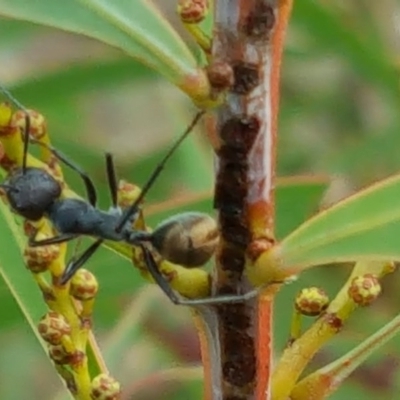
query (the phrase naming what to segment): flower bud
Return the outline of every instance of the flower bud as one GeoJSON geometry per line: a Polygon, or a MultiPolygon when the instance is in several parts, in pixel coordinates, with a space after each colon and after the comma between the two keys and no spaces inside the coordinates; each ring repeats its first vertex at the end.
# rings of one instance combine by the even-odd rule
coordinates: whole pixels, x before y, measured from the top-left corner
{"type": "Polygon", "coordinates": [[[94,400],[116,400],[120,399],[121,391],[120,384],[115,379],[110,376],[106,374],[101,374],[94,378],[92,381],[91,398],[94,400]]]}
{"type": "Polygon", "coordinates": [[[212,88],[216,89],[220,91],[227,90],[233,86],[234,82],[234,73],[232,67],[228,63],[224,62],[213,62],[207,66],[206,71],[209,80],[212,88]]]}
{"type": "Polygon", "coordinates": [[[65,335],[69,335],[71,331],[71,327],[64,317],[60,314],[54,311],[50,311],[42,318],[38,325],[38,330],[42,338],[47,342],[53,345],[57,345],[61,343],[62,337],[65,335]]]}
{"type": "Polygon", "coordinates": [[[325,292],[321,289],[316,287],[311,287],[302,289],[296,298],[295,302],[295,306],[298,311],[302,314],[308,316],[317,316],[321,314],[327,307],[329,303],[329,299],[325,292]]]}
{"type": "Polygon", "coordinates": [[[183,23],[199,23],[204,20],[207,15],[209,7],[208,0],[178,0],[177,11],[183,23]]]}
{"type": "Polygon", "coordinates": [[[57,364],[62,365],[69,364],[71,359],[71,354],[68,353],[62,344],[52,345],[54,344],[49,344],[48,348],[49,350],[49,355],[52,360],[57,364]]]}
{"type": "Polygon", "coordinates": [[[93,299],[97,293],[99,285],[97,280],[95,276],[89,271],[85,269],[79,269],[76,273],[71,280],[70,288],[70,292],[73,297],[81,301],[85,301],[93,299]]]}
{"type": "Polygon", "coordinates": [[[12,109],[8,103],[4,102],[0,104],[0,136],[7,135],[10,133],[10,123],[12,115],[12,109]]]}
{"type": "Polygon", "coordinates": [[[130,206],[138,197],[139,196],[141,191],[139,187],[135,185],[122,180],[119,182],[118,191],[118,205],[122,208],[126,208],[130,206]]]}
{"type": "Polygon", "coordinates": [[[25,262],[29,270],[34,273],[38,273],[46,271],[52,262],[59,257],[60,253],[60,246],[56,244],[52,244],[54,245],[49,245],[36,247],[32,247],[28,246],[25,248],[24,255],[25,262]]]}
{"type": "Polygon", "coordinates": [[[365,274],[354,278],[351,283],[348,290],[348,294],[353,301],[360,306],[367,306],[377,298],[381,292],[381,286],[379,281],[376,275],[372,274],[365,274]]]}
{"type": "MultiPolygon", "coordinates": [[[[46,121],[43,115],[33,110],[28,110],[28,114],[30,119],[30,128],[29,135],[33,138],[39,141],[47,134],[47,130],[46,121]]],[[[11,125],[17,127],[23,132],[25,128],[25,121],[26,123],[25,116],[25,111],[19,110],[14,113],[11,121],[11,125]]]]}

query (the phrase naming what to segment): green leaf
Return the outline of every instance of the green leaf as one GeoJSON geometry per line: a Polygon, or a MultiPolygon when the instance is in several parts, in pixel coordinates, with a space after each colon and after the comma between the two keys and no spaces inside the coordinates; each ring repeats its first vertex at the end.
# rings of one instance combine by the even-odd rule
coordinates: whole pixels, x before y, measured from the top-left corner
{"type": "Polygon", "coordinates": [[[31,275],[24,266],[21,254],[23,251],[25,241],[22,235],[22,230],[17,225],[13,216],[3,202],[0,202],[0,212],[2,219],[2,233],[1,237],[2,249],[0,253],[0,275],[4,282],[6,287],[10,293],[40,342],[44,348],[43,342],[38,334],[36,327],[39,320],[46,312],[46,305],[31,275]]]}
{"type": "Polygon", "coordinates": [[[17,44],[18,46],[18,42],[23,43],[24,40],[29,40],[33,35],[39,31],[38,27],[34,26],[29,26],[25,23],[17,21],[1,18],[0,21],[1,29],[2,47],[5,46],[12,48],[17,44]]]}
{"type": "MultiPolygon", "coordinates": [[[[27,321],[46,354],[48,353],[48,346],[42,339],[37,329],[37,324],[42,317],[48,310],[42,295],[31,274],[26,268],[21,255],[25,246],[25,240],[22,234],[22,231],[15,221],[13,215],[4,203],[0,201],[0,211],[2,226],[9,227],[2,230],[1,241],[4,247],[0,254],[0,275],[6,287],[27,321]]],[[[95,349],[90,342],[87,347],[88,362],[91,370],[95,371],[95,375],[101,372],[99,359],[95,349]]],[[[4,310],[3,316],[6,317],[6,310],[4,310]]],[[[7,303],[2,302],[3,306],[7,303]]]]}
{"type": "Polygon", "coordinates": [[[362,260],[383,261],[400,261],[400,208],[398,204],[400,197],[400,174],[380,182],[354,195],[319,214],[305,223],[283,240],[278,247],[279,257],[284,266],[295,266],[305,268],[309,266],[337,262],[350,262],[362,260]]]}
{"type": "Polygon", "coordinates": [[[284,178],[278,179],[276,194],[276,238],[282,238],[302,223],[309,216],[315,211],[318,204],[321,199],[324,192],[327,188],[328,184],[327,178],[295,177],[292,178],[284,178]]]}
{"type": "Polygon", "coordinates": [[[400,98],[400,93],[398,89],[398,75],[391,60],[388,58],[383,48],[375,46],[369,38],[360,37],[359,32],[356,35],[349,25],[349,21],[340,14],[318,1],[307,0],[295,2],[294,14],[302,23],[307,25],[308,29],[318,36],[316,43],[321,46],[320,51],[325,53],[331,53],[336,52],[342,56],[345,55],[346,59],[357,73],[381,88],[399,104],[400,98]]]}
{"type": "MultiPolygon", "coordinates": [[[[123,57],[118,59],[90,61],[83,63],[70,65],[41,75],[37,74],[31,78],[19,81],[8,88],[16,98],[29,108],[37,109],[44,113],[48,120],[47,111],[48,107],[71,98],[75,99],[77,95],[90,93],[95,90],[102,90],[126,83],[135,84],[135,82],[147,79],[153,79],[158,76],[151,70],[131,58],[123,57]]],[[[65,125],[65,119],[60,111],[59,113],[63,119],[65,125]]]]}
{"type": "Polygon", "coordinates": [[[131,56],[162,73],[170,80],[176,83],[181,83],[184,76],[196,74],[197,65],[194,56],[179,35],[154,6],[151,2],[144,0],[120,0],[116,1],[102,0],[71,0],[67,1],[59,0],[0,0],[0,15],[11,18],[23,20],[45,25],[94,38],[120,49],[131,56]]]}

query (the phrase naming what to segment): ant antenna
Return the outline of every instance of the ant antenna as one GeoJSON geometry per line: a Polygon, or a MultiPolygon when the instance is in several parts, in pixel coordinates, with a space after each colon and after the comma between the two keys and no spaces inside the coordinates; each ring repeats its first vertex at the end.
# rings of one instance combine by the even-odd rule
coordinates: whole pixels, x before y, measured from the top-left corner
{"type": "Polygon", "coordinates": [[[6,98],[16,107],[21,110],[27,112],[27,109],[11,94],[11,92],[2,85],[0,83],[0,93],[1,91],[6,98]]]}
{"type": "Polygon", "coordinates": [[[22,170],[25,174],[27,164],[28,148],[29,143],[30,121],[30,117],[27,109],[12,95],[10,91],[5,88],[4,86],[0,85],[0,91],[15,107],[24,112],[25,124],[24,130],[23,147],[23,151],[22,170]]]}
{"type": "MultiPolygon", "coordinates": [[[[97,194],[93,183],[88,175],[78,166],[59,151],[49,144],[42,143],[32,137],[31,141],[50,150],[60,161],[79,174],[85,185],[88,199],[91,205],[95,206],[97,201],[97,194]]],[[[15,107],[24,112],[25,123],[23,139],[23,149],[22,172],[25,174],[27,166],[28,149],[30,136],[29,134],[31,125],[31,121],[28,109],[19,102],[5,87],[0,84],[0,91],[15,107]]]]}
{"type": "Polygon", "coordinates": [[[106,157],[106,169],[108,182],[110,190],[112,206],[113,208],[117,208],[118,186],[116,174],[113,159],[112,154],[107,152],[105,155],[106,157]]]}
{"type": "Polygon", "coordinates": [[[164,167],[166,163],[183,141],[190,133],[204,114],[207,112],[203,110],[198,112],[195,116],[192,121],[164,157],[154,170],[144,186],[139,196],[126,211],[120,220],[115,230],[118,234],[122,229],[123,227],[135,212],[139,204],[143,199],[164,167]]]}

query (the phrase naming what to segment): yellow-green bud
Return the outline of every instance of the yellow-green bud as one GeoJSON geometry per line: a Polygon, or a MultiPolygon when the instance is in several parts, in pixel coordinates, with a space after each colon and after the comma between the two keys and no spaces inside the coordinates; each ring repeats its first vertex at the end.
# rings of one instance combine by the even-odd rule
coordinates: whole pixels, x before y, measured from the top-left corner
{"type": "Polygon", "coordinates": [[[183,23],[199,23],[204,20],[207,15],[209,7],[208,0],[178,0],[177,11],[183,23]]]}
{"type": "Polygon", "coordinates": [[[65,335],[69,335],[71,331],[71,327],[66,320],[62,315],[54,311],[50,311],[42,318],[38,325],[38,330],[42,338],[47,342],[53,345],[57,345],[61,343],[62,337],[65,335]]]}
{"type": "Polygon", "coordinates": [[[116,400],[120,399],[121,393],[120,383],[110,376],[106,374],[101,374],[94,378],[92,382],[91,397],[94,400],[116,400]]]}
{"type": "Polygon", "coordinates": [[[62,365],[69,364],[71,359],[71,354],[68,353],[62,344],[52,345],[54,344],[49,344],[48,348],[49,350],[49,355],[52,360],[56,363],[62,365]]]}
{"type": "Polygon", "coordinates": [[[80,269],[73,277],[71,280],[70,291],[71,295],[78,300],[83,301],[90,300],[94,298],[97,293],[99,285],[97,280],[95,276],[89,271],[85,269],[80,269]]]}
{"type": "Polygon", "coordinates": [[[327,307],[329,303],[329,299],[326,293],[322,289],[315,287],[311,287],[302,289],[296,297],[295,304],[296,309],[302,314],[308,316],[317,316],[321,314],[327,307]]]}
{"type": "Polygon", "coordinates": [[[377,298],[381,292],[381,286],[379,281],[376,275],[372,274],[364,274],[353,279],[349,287],[348,292],[349,295],[354,302],[360,306],[367,306],[377,298]]]}
{"type": "Polygon", "coordinates": [[[122,208],[126,208],[130,206],[138,197],[139,196],[141,191],[139,187],[123,180],[122,179],[119,183],[118,188],[118,205],[122,208]]]}
{"type": "MultiPolygon", "coordinates": [[[[30,130],[29,134],[38,141],[46,134],[47,130],[46,121],[43,115],[33,110],[27,110],[30,118],[30,130]]],[[[21,130],[25,129],[25,111],[18,110],[13,114],[11,124],[21,129],[21,130]]]]}
{"type": "Polygon", "coordinates": [[[56,244],[52,244],[54,245],[49,245],[37,247],[33,247],[27,246],[24,252],[24,257],[27,267],[31,272],[38,273],[46,271],[49,266],[60,254],[60,246],[56,244]]]}

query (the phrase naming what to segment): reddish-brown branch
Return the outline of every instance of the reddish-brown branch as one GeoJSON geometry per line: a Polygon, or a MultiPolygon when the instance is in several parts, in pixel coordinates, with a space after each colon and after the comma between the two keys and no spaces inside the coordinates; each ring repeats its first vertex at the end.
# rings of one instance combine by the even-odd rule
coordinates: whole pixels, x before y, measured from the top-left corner
{"type": "MultiPolygon", "coordinates": [[[[270,246],[274,239],[274,206],[275,164],[279,82],[279,74],[283,37],[291,5],[291,0],[215,0],[215,22],[211,63],[225,63],[233,67],[234,83],[223,106],[217,110],[215,128],[220,144],[217,153],[217,165],[214,207],[218,210],[218,217],[221,239],[217,254],[217,266],[213,279],[213,295],[244,293],[250,289],[245,273],[249,249],[270,246]]],[[[203,330],[208,345],[203,354],[210,370],[206,372],[208,386],[206,390],[207,396],[213,399],[258,400],[269,398],[269,386],[271,363],[271,318],[272,296],[264,295],[259,302],[255,300],[241,303],[220,305],[213,309],[202,310],[203,330]]]]}

